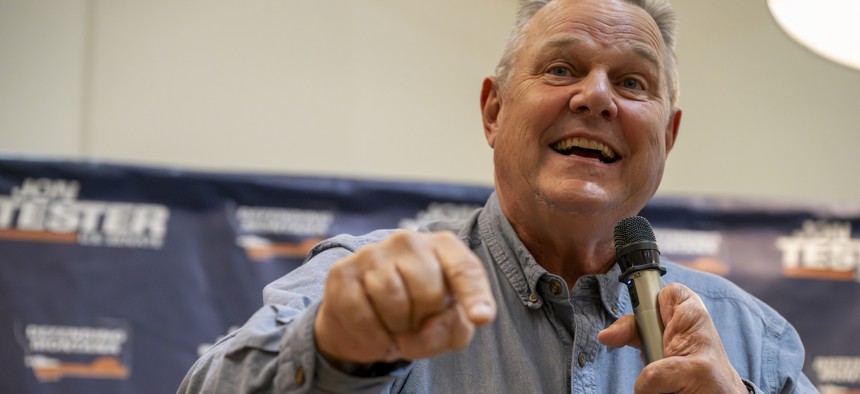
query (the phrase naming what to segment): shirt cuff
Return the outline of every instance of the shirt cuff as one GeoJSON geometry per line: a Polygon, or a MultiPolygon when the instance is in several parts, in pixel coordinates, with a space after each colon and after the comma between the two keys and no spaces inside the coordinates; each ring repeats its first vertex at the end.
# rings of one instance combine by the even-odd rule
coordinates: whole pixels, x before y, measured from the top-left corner
{"type": "Polygon", "coordinates": [[[292,323],[294,329],[284,338],[282,355],[290,358],[281,360],[282,376],[296,378],[291,382],[285,382],[288,386],[304,389],[313,387],[315,391],[326,392],[379,393],[394,382],[396,378],[406,375],[411,367],[411,362],[381,363],[374,364],[370,371],[369,376],[355,376],[339,370],[326,361],[319,352],[314,338],[314,322],[319,309],[320,302],[313,304],[292,323]]]}

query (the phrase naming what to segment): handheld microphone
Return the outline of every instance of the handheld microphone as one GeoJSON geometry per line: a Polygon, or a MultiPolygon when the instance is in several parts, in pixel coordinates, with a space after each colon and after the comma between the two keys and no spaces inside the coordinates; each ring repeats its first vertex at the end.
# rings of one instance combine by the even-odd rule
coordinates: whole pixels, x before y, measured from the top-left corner
{"type": "Polygon", "coordinates": [[[666,273],[666,269],[660,265],[658,245],[651,225],[645,218],[638,216],[624,218],[616,224],[614,235],[617,263],[623,271],[618,280],[627,285],[634,312],[637,328],[645,356],[646,364],[663,358],[663,335],[664,327],[660,314],[657,301],[657,295],[663,286],[661,276],[666,273]]]}

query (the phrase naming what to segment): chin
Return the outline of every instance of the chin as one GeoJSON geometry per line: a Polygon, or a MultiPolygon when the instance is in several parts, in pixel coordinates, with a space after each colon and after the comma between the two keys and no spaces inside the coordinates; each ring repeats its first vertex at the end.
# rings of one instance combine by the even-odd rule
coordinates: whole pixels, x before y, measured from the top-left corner
{"type": "Polygon", "coordinates": [[[614,210],[617,206],[610,191],[594,183],[581,181],[567,181],[554,185],[541,193],[537,193],[538,199],[544,204],[550,207],[567,213],[590,216],[599,214],[614,210]]]}

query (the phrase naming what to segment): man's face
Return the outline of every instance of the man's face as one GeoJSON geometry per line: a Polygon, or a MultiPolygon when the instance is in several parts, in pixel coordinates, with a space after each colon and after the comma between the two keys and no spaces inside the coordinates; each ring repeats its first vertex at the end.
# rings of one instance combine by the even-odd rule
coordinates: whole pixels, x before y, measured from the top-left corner
{"type": "Polygon", "coordinates": [[[556,0],[539,11],[526,28],[525,41],[516,55],[507,84],[500,91],[485,81],[482,99],[486,137],[494,152],[497,190],[506,208],[526,212],[536,203],[571,213],[591,215],[604,213],[614,217],[629,216],[639,211],[655,192],[659,184],[667,155],[674,142],[681,113],[670,108],[664,65],[664,44],[655,22],[643,9],[621,1],[579,0],[556,0]]]}

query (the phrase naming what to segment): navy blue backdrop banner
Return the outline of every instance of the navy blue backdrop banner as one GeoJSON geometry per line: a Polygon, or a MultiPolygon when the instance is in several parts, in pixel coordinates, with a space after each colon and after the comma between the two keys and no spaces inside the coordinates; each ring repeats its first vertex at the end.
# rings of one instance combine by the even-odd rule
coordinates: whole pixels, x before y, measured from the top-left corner
{"type": "MultiPolygon", "coordinates": [[[[428,220],[463,217],[483,204],[492,190],[488,187],[430,183],[378,181],[274,175],[196,172],[172,169],[78,162],[0,158],[0,319],[0,393],[173,393],[189,367],[212,343],[244,323],[261,305],[262,287],[301,264],[307,251],[318,241],[340,233],[361,234],[380,228],[412,228],[428,220]]],[[[641,213],[652,222],[663,256],[691,267],[725,276],[780,311],[798,330],[807,348],[805,372],[823,392],[860,393],[860,285],[860,208],[855,206],[719,199],[655,198],[641,213]]]]}

